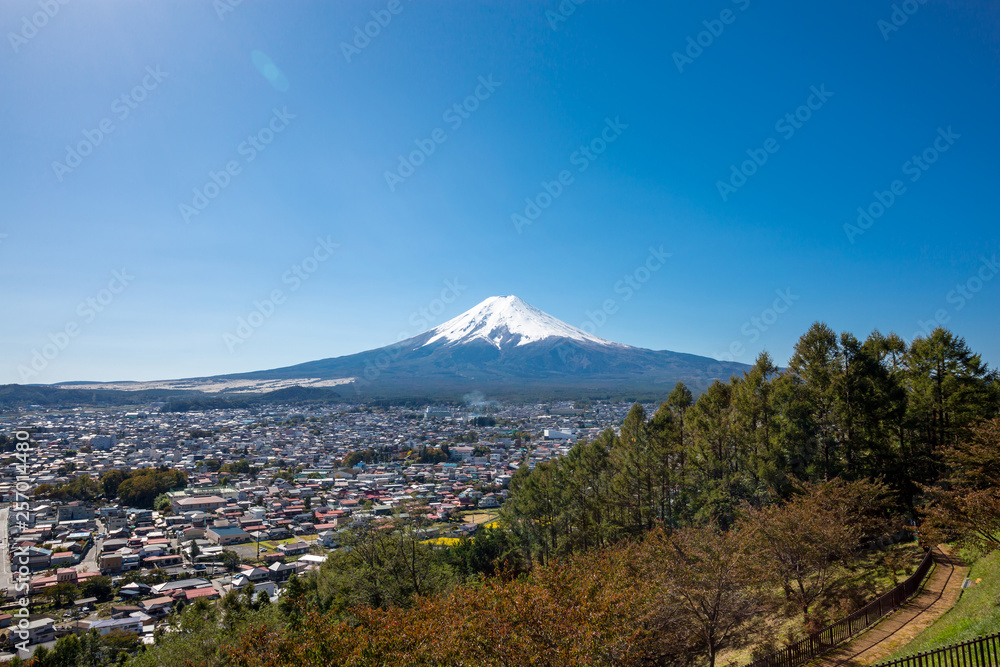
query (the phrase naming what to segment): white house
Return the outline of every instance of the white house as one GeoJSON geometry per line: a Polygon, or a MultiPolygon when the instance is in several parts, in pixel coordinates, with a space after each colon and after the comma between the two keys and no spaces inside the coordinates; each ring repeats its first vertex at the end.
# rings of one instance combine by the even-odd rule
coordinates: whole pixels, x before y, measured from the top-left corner
{"type": "Polygon", "coordinates": [[[142,635],[142,621],[140,618],[129,617],[117,619],[101,619],[90,623],[90,629],[95,629],[103,636],[114,630],[131,633],[138,635],[142,635]]]}

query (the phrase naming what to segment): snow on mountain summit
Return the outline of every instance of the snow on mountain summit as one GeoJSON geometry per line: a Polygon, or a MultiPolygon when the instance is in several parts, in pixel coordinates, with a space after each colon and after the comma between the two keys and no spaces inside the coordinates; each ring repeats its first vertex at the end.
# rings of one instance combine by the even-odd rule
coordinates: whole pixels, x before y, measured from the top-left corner
{"type": "Polygon", "coordinates": [[[603,345],[621,347],[621,345],[601,338],[566,323],[534,307],[514,295],[489,297],[471,309],[431,330],[432,335],[424,345],[442,341],[448,344],[466,343],[477,339],[481,339],[499,348],[505,347],[511,343],[518,346],[543,340],[550,337],[567,338],[603,345]]]}

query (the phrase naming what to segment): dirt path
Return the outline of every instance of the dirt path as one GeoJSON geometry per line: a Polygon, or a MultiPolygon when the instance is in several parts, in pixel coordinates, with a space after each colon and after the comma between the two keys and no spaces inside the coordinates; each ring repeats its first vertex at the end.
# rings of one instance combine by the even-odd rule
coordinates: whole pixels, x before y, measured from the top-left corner
{"type": "Polygon", "coordinates": [[[856,667],[874,664],[884,659],[912,640],[954,605],[960,596],[962,583],[968,572],[969,568],[955,557],[944,545],[934,548],[935,567],[921,591],[899,609],[853,640],[826,656],[816,664],[820,667],[856,667]]]}

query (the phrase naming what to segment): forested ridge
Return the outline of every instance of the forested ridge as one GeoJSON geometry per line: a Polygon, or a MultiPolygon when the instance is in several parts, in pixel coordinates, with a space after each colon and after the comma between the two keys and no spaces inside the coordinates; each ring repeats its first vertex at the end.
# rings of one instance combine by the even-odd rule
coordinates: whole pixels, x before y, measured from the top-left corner
{"type": "MultiPolygon", "coordinates": [[[[872,333],[864,341],[817,323],[800,339],[785,370],[764,353],[744,376],[713,384],[697,399],[679,383],[651,416],[635,404],[619,429],[575,445],[567,456],[517,470],[498,525],[448,548],[431,545],[420,532],[425,508],[413,504],[398,517],[359,522],[318,571],[292,580],[277,604],[232,592],[216,605],[200,601],[171,616],[175,631],[160,634],[157,645],[130,659],[131,665],[228,665],[243,667],[310,665],[714,665],[771,651],[853,611],[909,574],[917,562],[916,534],[924,545],[950,539],[984,551],[1000,546],[1000,393],[997,375],[959,338],[942,328],[907,345],[898,336],[872,333]]],[[[81,662],[48,662],[44,653],[35,665],[90,664],[81,662]]]]}

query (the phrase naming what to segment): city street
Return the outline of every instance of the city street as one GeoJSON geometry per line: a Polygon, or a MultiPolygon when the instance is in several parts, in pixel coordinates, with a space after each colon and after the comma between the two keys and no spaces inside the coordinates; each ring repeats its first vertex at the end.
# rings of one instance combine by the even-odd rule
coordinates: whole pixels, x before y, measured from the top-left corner
{"type": "MultiPolygon", "coordinates": [[[[78,568],[78,572],[99,571],[99,559],[103,543],[103,540],[95,537],[92,545],[83,559],[79,564],[78,568]]],[[[105,527],[99,520],[95,520],[97,527],[95,534],[103,534],[105,527]]]]}

